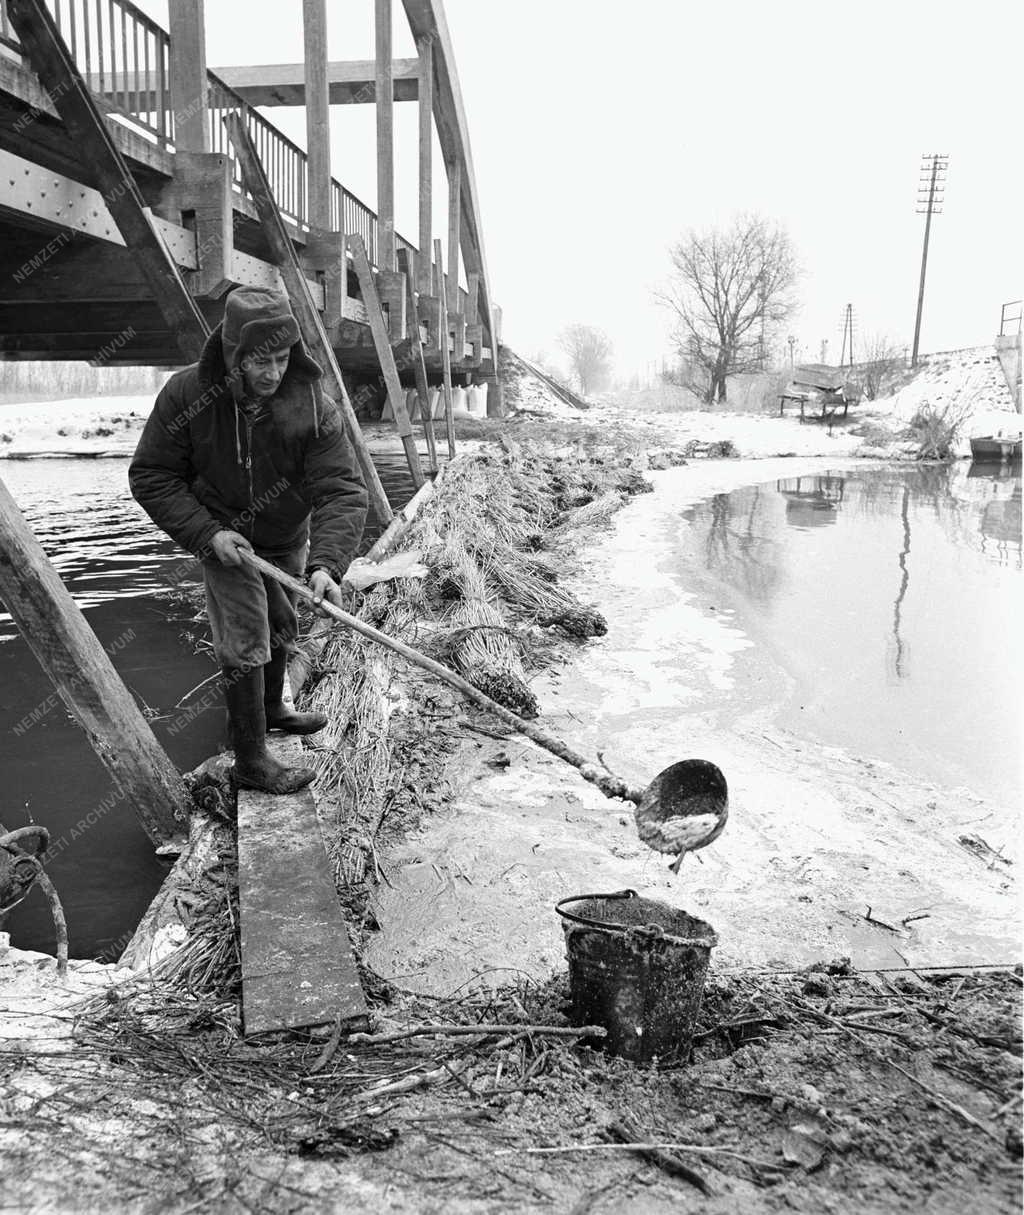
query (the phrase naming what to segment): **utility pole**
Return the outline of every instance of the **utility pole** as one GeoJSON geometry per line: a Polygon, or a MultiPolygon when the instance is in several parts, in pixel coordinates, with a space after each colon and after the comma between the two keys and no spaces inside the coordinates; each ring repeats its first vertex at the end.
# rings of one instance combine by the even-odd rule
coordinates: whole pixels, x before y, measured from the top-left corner
{"type": "Polygon", "coordinates": [[[846,304],[842,325],[842,346],[839,367],[843,367],[846,357],[847,343],[849,347],[849,365],[852,369],[854,362],[853,352],[854,338],[854,316],[852,304],[846,304]]]}
{"type": "Polygon", "coordinates": [[[917,213],[926,215],[922,254],[919,288],[911,363],[912,367],[917,367],[931,222],[933,214],[941,214],[942,197],[945,189],[945,176],[948,168],[949,156],[944,154],[927,154],[922,157],[919,180],[917,213]]]}

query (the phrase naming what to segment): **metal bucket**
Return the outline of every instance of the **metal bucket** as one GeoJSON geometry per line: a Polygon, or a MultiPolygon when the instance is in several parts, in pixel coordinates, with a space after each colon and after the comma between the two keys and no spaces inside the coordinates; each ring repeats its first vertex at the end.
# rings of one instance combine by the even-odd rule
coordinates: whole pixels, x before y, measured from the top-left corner
{"type": "Polygon", "coordinates": [[[719,941],[711,925],[663,903],[639,897],[634,889],[606,894],[586,894],[563,899],[554,907],[562,920],[568,960],[573,1023],[601,1025],[608,1031],[605,1046],[613,1053],[637,1062],[678,1062],[688,1058],[712,949],[719,941]],[[579,904],[572,912],[565,909],[570,904],[579,904]]]}

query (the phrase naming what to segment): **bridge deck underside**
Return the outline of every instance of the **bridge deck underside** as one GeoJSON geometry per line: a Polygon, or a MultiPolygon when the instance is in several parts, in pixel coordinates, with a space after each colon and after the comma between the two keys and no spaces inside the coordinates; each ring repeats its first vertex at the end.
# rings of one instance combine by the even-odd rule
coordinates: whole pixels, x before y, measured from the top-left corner
{"type": "MultiPolygon", "coordinates": [[[[0,181],[0,360],[76,360],[114,364],[178,366],[183,359],[127,248],[9,205],[15,181],[0,181]]],[[[8,151],[39,167],[92,187],[90,167],[79,159],[74,143],[32,73],[0,56],[0,151],[8,151]]],[[[155,213],[171,219],[165,203],[173,189],[175,156],[119,122],[108,124],[145,200],[155,213]]],[[[380,369],[369,326],[353,317],[324,314],[325,326],[342,369],[358,377],[375,377],[380,369]]],[[[253,202],[236,191],[232,199],[233,244],[238,252],[268,264],[271,258],[253,202]]],[[[196,294],[198,305],[211,327],[220,321],[224,298],[205,298],[196,294]]],[[[425,352],[428,373],[434,381],[441,375],[441,351],[436,347],[425,352]]],[[[289,234],[300,251],[307,241],[304,231],[285,221],[289,234]]],[[[395,346],[404,384],[413,385],[412,372],[401,365],[406,342],[395,346]]],[[[493,371],[491,358],[481,363],[456,365],[455,370],[493,371]]],[[[349,272],[349,300],[359,299],[354,273],[349,272]]],[[[182,275],[188,283],[193,276],[185,269],[182,275]]]]}

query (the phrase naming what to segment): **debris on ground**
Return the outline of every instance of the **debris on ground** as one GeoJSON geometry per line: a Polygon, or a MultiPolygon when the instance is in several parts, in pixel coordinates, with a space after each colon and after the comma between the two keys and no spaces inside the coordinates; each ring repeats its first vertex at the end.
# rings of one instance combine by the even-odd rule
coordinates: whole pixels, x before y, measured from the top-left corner
{"type": "Polygon", "coordinates": [[[699,1210],[956,1210],[1015,1211],[1020,1204],[1020,973],[1007,971],[864,972],[825,962],[813,969],[831,977],[830,995],[808,994],[808,974],[751,973],[711,978],[689,1064],[638,1067],[607,1055],[567,1024],[565,977],[432,999],[386,991],[374,999],[372,1032],[345,1036],[333,1027],[246,1040],[240,1036],[237,991],[217,995],[132,983],[67,1010],[74,1026],[65,1040],[0,1049],[7,1123],[0,1135],[8,1184],[45,1179],[50,1200],[86,1210],[101,1193],[108,1202],[143,1190],[167,1194],[163,1209],[214,1208],[259,1211],[318,1209],[340,1183],[337,1165],[364,1195],[390,1193],[393,1209],[585,1209],[605,1192],[652,1210],[690,1209],[691,1195],[711,1201],[699,1210]]]}

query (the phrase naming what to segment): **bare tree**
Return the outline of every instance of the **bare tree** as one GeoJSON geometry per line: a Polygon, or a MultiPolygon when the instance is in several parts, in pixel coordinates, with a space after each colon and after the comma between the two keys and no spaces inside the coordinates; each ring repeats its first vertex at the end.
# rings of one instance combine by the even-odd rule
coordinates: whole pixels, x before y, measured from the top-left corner
{"type": "Polygon", "coordinates": [[[904,349],[891,338],[880,334],[867,337],[861,341],[864,357],[857,369],[856,379],[862,387],[866,398],[874,401],[906,365],[904,349]]]}
{"type": "Polygon", "coordinates": [[[581,393],[585,396],[603,387],[610,377],[611,365],[612,343],[606,334],[598,328],[580,323],[575,323],[566,327],[559,336],[558,343],[568,357],[571,371],[578,381],[581,393]]]}
{"type": "Polygon", "coordinates": [[[795,306],[793,292],[800,272],[790,238],[784,229],[756,215],[740,215],[727,230],[691,231],[671,250],[672,273],[668,286],[655,297],[673,313],[676,322],[674,340],[682,363],[696,372],[699,388],[707,404],[727,401],[727,379],[734,374],[762,369],[766,353],[795,306]]]}

